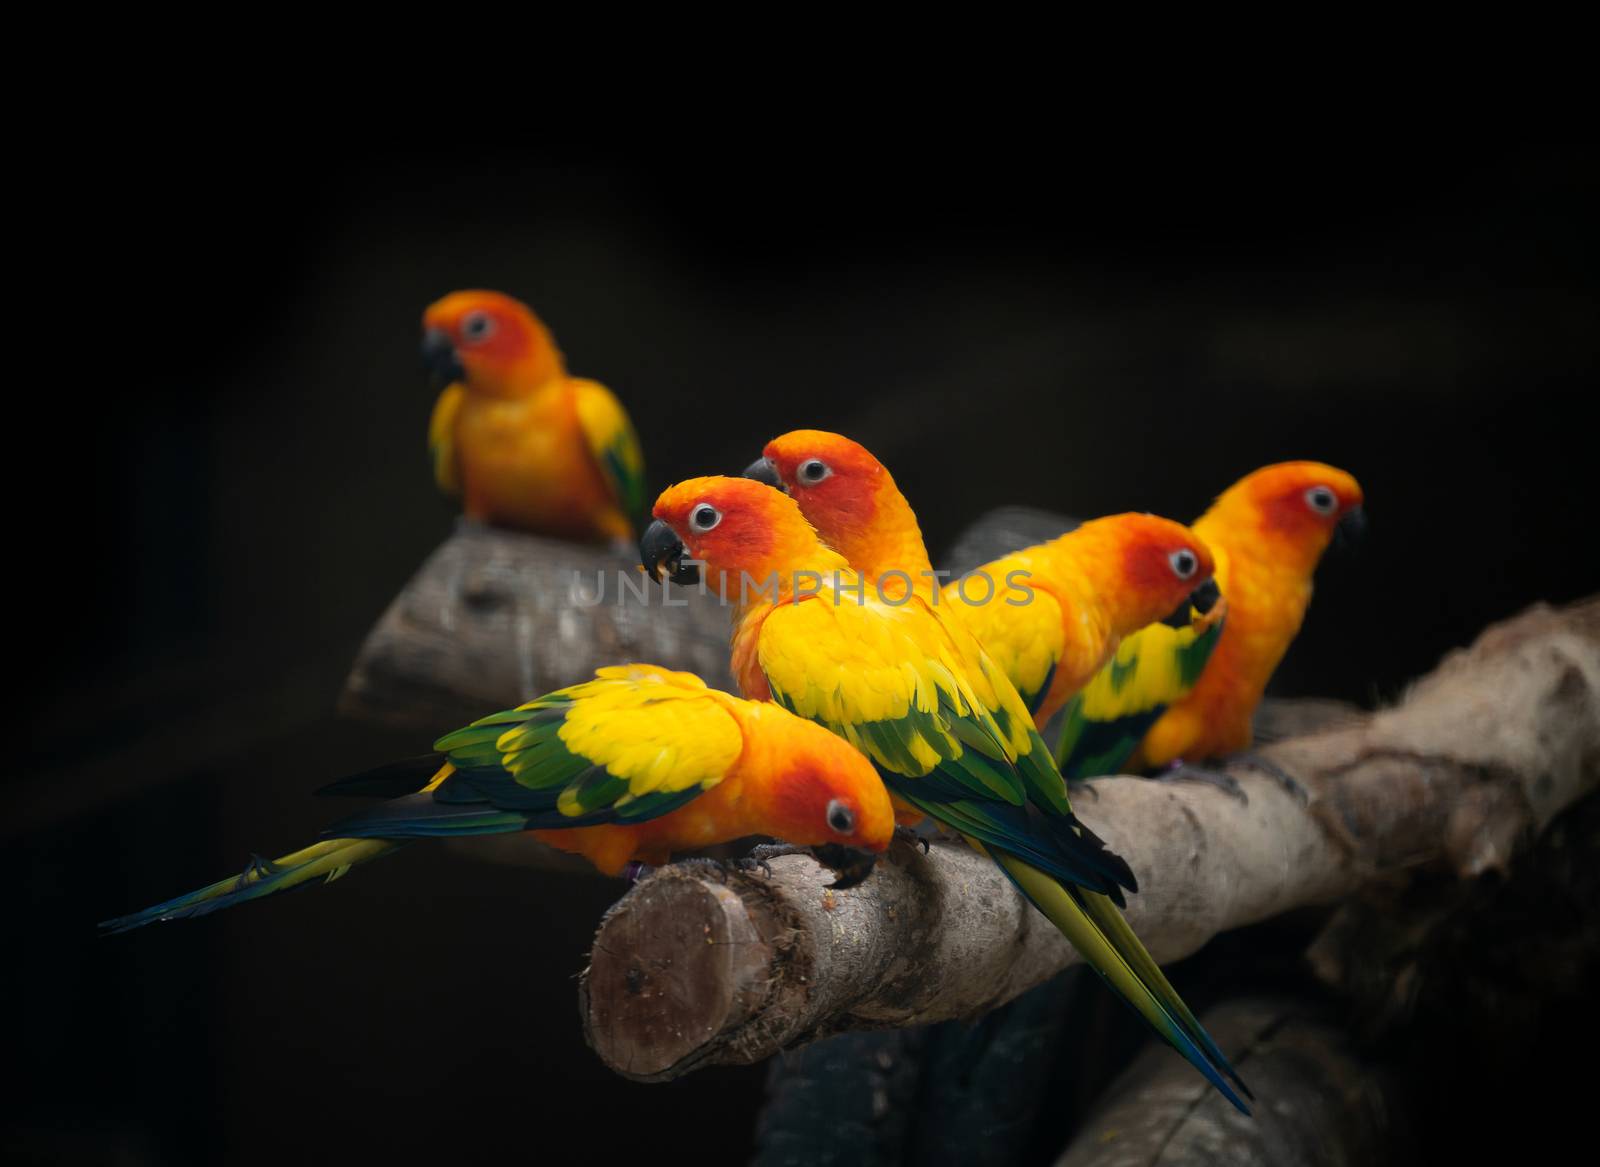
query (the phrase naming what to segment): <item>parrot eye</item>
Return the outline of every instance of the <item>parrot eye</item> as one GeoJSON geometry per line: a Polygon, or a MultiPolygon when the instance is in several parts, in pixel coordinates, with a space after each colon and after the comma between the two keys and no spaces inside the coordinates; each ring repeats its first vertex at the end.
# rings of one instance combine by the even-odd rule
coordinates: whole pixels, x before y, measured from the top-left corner
{"type": "Polygon", "coordinates": [[[855,814],[842,800],[834,799],[829,802],[827,809],[827,819],[829,827],[836,833],[848,835],[854,831],[856,823],[855,814]]]}
{"type": "Polygon", "coordinates": [[[691,513],[689,524],[694,531],[701,533],[710,531],[719,524],[723,516],[716,508],[708,504],[700,504],[691,513]]]}
{"type": "Polygon", "coordinates": [[[1313,486],[1306,491],[1304,497],[1307,505],[1315,512],[1321,515],[1332,515],[1337,508],[1337,498],[1332,490],[1324,486],[1313,486]]]}
{"type": "Polygon", "coordinates": [[[1183,548],[1171,553],[1168,558],[1173,571],[1180,580],[1186,580],[1193,576],[1198,569],[1199,563],[1197,556],[1190,549],[1183,548]]]}
{"type": "Polygon", "coordinates": [[[461,333],[466,340],[475,343],[485,340],[492,335],[495,329],[495,322],[491,316],[481,311],[475,311],[467,314],[463,317],[461,325],[461,333]]]}
{"type": "Polygon", "coordinates": [[[797,477],[802,484],[812,486],[818,484],[831,475],[831,468],[821,460],[813,458],[801,463],[797,471],[797,477]]]}

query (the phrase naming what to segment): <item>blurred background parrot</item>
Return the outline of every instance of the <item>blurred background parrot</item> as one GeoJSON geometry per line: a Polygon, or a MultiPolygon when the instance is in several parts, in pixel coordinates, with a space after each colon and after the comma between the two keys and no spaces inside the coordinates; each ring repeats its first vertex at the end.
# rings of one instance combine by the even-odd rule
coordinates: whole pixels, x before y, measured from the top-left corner
{"type": "Polygon", "coordinates": [[[447,494],[460,497],[466,516],[492,524],[579,541],[633,541],[645,505],[643,457],[632,424],[617,398],[600,383],[570,376],[546,326],[526,305],[499,291],[456,291],[429,306],[423,314],[423,354],[432,387],[439,392],[428,430],[436,481],[447,494]]]}
{"type": "MultiPolygon", "coordinates": [[[[1168,621],[1175,636],[1212,642],[1225,610],[1212,583],[1213,557],[1202,539],[1181,524],[1151,515],[1128,513],[1093,520],[1051,542],[1013,553],[976,569],[970,586],[954,580],[943,587],[941,602],[956,606],[971,631],[1023,697],[1040,729],[1107,662],[1123,637],[1156,621],[1168,621]]],[[[874,580],[899,570],[919,582],[935,579],[915,514],[886,467],[860,444],[840,434],[799,429],[773,439],[745,475],[786,490],[825,541],[844,555],[853,569],[874,580]]]]}
{"type": "Polygon", "coordinates": [[[705,685],[697,676],[634,663],[600,669],[594,678],[476,722],[435,742],[437,752],[334,784],[330,792],[415,791],[332,825],[322,841],[271,862],[254,859],[242,874],[101,926],[114,933],[158,921],[195,916],[323,879],[328,882],[410,840],[528,831],[542,843],[583,856],[605,873],[617,875],[630,863],[662,864],[675,852],[763,834],[813,848],[818,859],[841,874],[836,887],[860,882],[893,836],[894,818],[888,795],[869,761],[837,736],[770,703],[746,701],[705,685]]]}
{"type": "Polygon", "coordinates": [[[915,594],[899,604],[884,602],[840,554],[824,545],[791,497],[747,478],[705,477],[682,482],[660,495],[640,547],[645,567],[656,581],[696,582],[701,565],[715,591],[734,605],[733,670],[746,697],[771,700],[835,732],[873,760],[900,808],[933,818],[994,859],[1023,894],[1065,934],[1092,967],[1233,1104],[1248,1113],[1238,1091],[1248,1094],[1226,1059],[1165,978],[1116,908],[1137,885],[1127,865],[1075,817],[1063,782],[1019,694],[947,605],[936,605],[915,594]],[[811,580],[820,582],[821,592],[807,595],[811,580]]]}
{"type": "Polygon", "coordinates": [[[1319,462],[1295,461],[1259,468],[1224,491],[1193,527],[1216,555],[1216,580],[1227,602],[1227,619],[1214,637],[1188,638],[1183,631],[1154,625],[1123,641],[1113,662],[1067,705],[1058,752],[1064,774],[1073,779],[1188,762],[1177,775],[1231,782],[1192,764],[1244,750],[1252,743],[1252,718],[1270,678],[1302,624],[1311,597],[1313,571],[1337,531],[1354,539],[1365,525],[1362,489],[1350,474],[1319,462]]]}

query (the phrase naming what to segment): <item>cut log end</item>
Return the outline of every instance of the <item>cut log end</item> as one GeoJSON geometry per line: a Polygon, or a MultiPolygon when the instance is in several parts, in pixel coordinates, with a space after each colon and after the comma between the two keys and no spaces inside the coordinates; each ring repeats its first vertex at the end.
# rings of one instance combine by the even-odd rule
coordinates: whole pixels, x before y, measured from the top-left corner
{"type": "Polygon", "coordinates": [[[771,955],[744,903],[733,889],[669,867],[647,879],[610,911],[592,953],[581,1002],[587,1039],[603,1060],[624,1076],[645,1082],[675,1077],[692,1067],[696,1057],[717,1035],[733,1029],[749,1017],[764,996],[771,955]]]}

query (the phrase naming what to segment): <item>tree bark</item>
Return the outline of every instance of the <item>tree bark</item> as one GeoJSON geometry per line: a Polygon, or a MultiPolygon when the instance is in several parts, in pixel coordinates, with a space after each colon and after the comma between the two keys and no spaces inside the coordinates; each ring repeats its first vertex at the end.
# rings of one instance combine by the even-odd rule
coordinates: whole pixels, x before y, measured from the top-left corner
{"type": "MultiPolygon", "coordinates": [[[[1600,600],[1560,610],[1540,606],[1485,632],[1470,649],[1453,653],[1394,708],[1268,745],[1260,753],[1309,792],[1309,805],[1242,759],[1229,766],[1248,800],[1244,803],[1211,786],[1120,777],[1096,781],[1076,809],[1137,872],[1142,892],[1130,899],[1129,920],[1158,960],[1171,961],[1193,952],[1215,934],[1299,907],[1334,902],[1379,879],[1430,863],[1466,877],[1505,863],[1514,847],[1600,781],[1600,600]]],[[[806,857],[778,858],[771,877],[706,866],[665,868],[633,889],[603,919],[579,996],[588,1040],[607,1064],[635,1080],[667,1080],[708,1064],[750,1062],[827,1034],[973,1017],[1010,1000],[1077,959],[1056,930],[1029,908],[994,866],[959,843],[938,842],[928,855],[900,843],[868,882],[845,892],[826,890],[830,877],[806,857]]]]}
{"type": "Polygon", "coordinates": [[[372,629],[358,654],[340,700],[341,712],[437,732],[589,677],[600,666],[639,660],[695,673],[716,687],[730,687],[727,612],[679,589],[664,591],[643,576],[635,553],[545,539],[462,521],[453,535],[429,557],[372,629]]]}
{"type": "Polygon", "coordinates": [[[1223,1162],[1240,1167],[1371,1167],[1390,1162],[1409,1162],[1404,1098],[1397,1074],[1365,1063],[1342,1032],[1325,1021],[1315,1006],[1295,1001],[1247,1000],[1224,1005],[1206,1014],[1203,1021],[1243,1076],[1259,1085],[1264,1097],[1251,1118],[1237,1112],[1183,1061],[1161,1045],[1152,1044],[1105,1094],[1105,1102],[1091,1115],[1058,1161],[1058,1167],[1195,1167],[1223,1162]]]}

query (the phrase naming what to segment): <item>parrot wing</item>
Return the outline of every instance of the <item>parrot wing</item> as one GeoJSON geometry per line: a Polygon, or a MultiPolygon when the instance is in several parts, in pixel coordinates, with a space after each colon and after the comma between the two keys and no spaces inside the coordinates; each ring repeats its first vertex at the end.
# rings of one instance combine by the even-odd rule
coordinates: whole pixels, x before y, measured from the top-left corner
{"type": "Polygon", "coordinates": [[[458,382],[448,386],[442,391],[434,406],[430,420],[428,441],[436,483],[447,496],[456,497],[462,492],[456,460],[455,431],[457,417],[466,395],[466,388],[458,382]]]}
{"type": "Polygon", "coordinates": [[[576,391],[576,405],[579,421],[591,452],[619,507],[638,531],[647,519],[643,456],[637,435],[627,414],[618,400],[607,388],[597,382],[575,378],[572,382],[576,391]]]}
{"type": "Polygon", "coordinates": [[[1015,690],[962,627],[914,597],[900,607],[869,599],[858,605],[847,597],[837,604],[821,599],[781,605],[765,617],[756,653],[775,702],[843,737],[872,760],[892,791],[931,817],[988,845],[1015,854],[1054,876],[1121,900],[1119,887],[1137,890],[1130,869],[1072,814],[1063,785],[1015,690]]]}
{"type": "Polygon", "coordinates": [[[1062,775],[1073,781],[1120,773],[1146,733],[1167,707],[1193,690],[1219,640],[1225,621],[1226,602],[1218,601],[1205,616],[1190,612],[1195,618],[1181,629],[1158,623],[1147,626],[1122,641],[1112,659],[1065,705],[1057,754],[1062,775]]]}
{"type": "MultiPolygon", "coordinates": [[[[253,857],[244,872],[144,910],[102,923],[105,932],[122,932],[157,921],[204,915],[242,902],[341,877],[352,868],[391,853],[408,838],[480,834],[643,821],[672,811],[719,783],[744,749],[743,732],[722,701],[696,677],[643,664],[599,669],[594,680],[560,690],[515,709],[487,717],[435,744],[448,758],[442,766],[433,758],[434,778],[419,790],[334,825],[320,842],[270,861],[253,857]]],[[[416,759],[374,772],[380,785],[397,781],[421,784],[416,759]]]]}
{"type": "Polygon", "coordinates": [[[941,605],[959,604],[964,623],[1020,694],[1030,713],[1036,713],[1049,691],[1057,667],[1065,652],[1065,623],[1060,602],[1050,591],[1033,585],[1027,604],[1008,602],[1007,583],[1011,570],[1027,570],[1027,561],[1014,557],[992,563],[977,570],[989,574],[994,589],[987,603],[961,604],[959,585],[954,583],[944,589],[941,605]]]}
{"type": "Polygon", "coordinates": [[[435,742],[448,764],[429,788],[333,824],[324,836],[392,838],[594,826],[603,823],[637,823],[672,812],[719,783],[744,750],[743,730],[718,696],[696,677],[643,664],[601,668],[594,679],[544,696],[517,708],[486,717],[435,742]]]}

